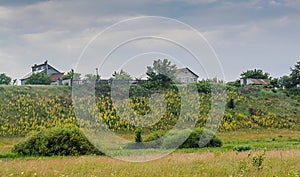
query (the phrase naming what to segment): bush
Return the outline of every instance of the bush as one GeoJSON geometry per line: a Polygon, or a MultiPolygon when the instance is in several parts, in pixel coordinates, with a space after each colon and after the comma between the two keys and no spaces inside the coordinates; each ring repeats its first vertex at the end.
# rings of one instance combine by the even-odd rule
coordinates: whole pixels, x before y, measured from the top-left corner
{"type": "MultiPolygon", "coordinates": [[[[172,131],[163,139],[162,143],[162,147],[165,149],[177,148],[179,144],[177,143],[181,142],[184,142],[185,138],[187,142],[189,135],[191,135],[191,131],[190,129],[186,129],[184,130],[176,131],[172,131]]],[[[182,147],[183,143],[179,148],[185,148],[187,147],[182,147]]],[[[196,147],[192,147],[190,148],[194,148],[196,147]]]]}
{"type": "Polygon", "coordinates": [[[141,128],[137,128],[135,131],[135,142],[140,143],[138,142],[142,142],[142,134],[141,136],[142,132],[142,129],[141,128]]]}
{"type": "Polygon", "coordinates": [[[152,148],[162,147],[167,149],[170,148],[176,148],[175,145],[176,145],[178,141],[183,141],[188,135],[188,137],[184,142],[183,144],[178,147],[181,148],[199,148],[199,144],[200,138],[202,138],[201,141],[203,144],[200,145],[202,147],[221,147],[222,145],[222,141],[218,138],[211,132],[207,130],[203,130],[202,128],[196,128],[193,130],[188,129],[177,131],[173,131],[169,132],[167,137],[161,138],[162,137],[168,132],[164,131],[160,131],[152,133],[145,141],[147,142],[145,147],[152,148]],[[152,143],[149,142],[151,141],[152,143]]]}
{"type": "Polygon", "coordinates": [[[98,150],[89,142],[81,131],[77,128],[50,128],[52,129],[47,129],[43,131],[36,132],[30,135],[26,138],[15,145],[14,146],[12,151],[18,154],[28,156],[72,156],[93,154],[100,155],[104,154],[98,150]]]}
{"type": "Polygon", "coordinates": [[[232,97],[227,104],[227,108],[232,109],[236,108],[235,107],[234,100],[232,97]]]}
{"type": "Polygon", "coordinates": [[[247,145],[248,146],[236,146],[232,149],[235,151],[240,152],[244,151],[248,151],[252,149],[251,147],[247,145]]]}
{"type": "Polygon", "coordinates": [[[207,130],[203,130],[202,128],[195,128],[192,132],[189,137],[180,147],[181,148],[196,148],[200,146],[201,147],[221,147],[222,145],[222,141],[211,132],[207,130]],[[201,144],[199,144],[199,143],[201,137],[201,144]]]}

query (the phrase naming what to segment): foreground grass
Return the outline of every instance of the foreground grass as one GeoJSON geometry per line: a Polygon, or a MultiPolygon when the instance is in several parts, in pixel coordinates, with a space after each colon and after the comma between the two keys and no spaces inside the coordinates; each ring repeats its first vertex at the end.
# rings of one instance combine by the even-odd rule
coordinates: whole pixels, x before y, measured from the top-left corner
{"type": "MultiPolygon", "coordinates": [[[[216,134],[222,139],[224,144],[222,148],[184,149],[178,150],[171,154],[161,159],[154,161],[142,163],[128,163],[108,157],[94,156],[70,157],[19,157],[9,152],[13,145],[21,139],[19,138],[6,138],[0,137],[0,176],[292,176],[299,176],[300,172],[300,131],[283,129],[253,129],[251,130],[241,130],[233,132],[220,132],[216,134]],[[262,164],[262,169],[260,170],[252,164],[253,158],[256,154],[261,154],[264,148],[267,148],[266,156],[262,164]],[[249,151],[238,153],[232,150],[235,145],[244,146],[250,146],[252,150],[252,155],[248,157],[249,151]]],[[[129,135],[123,134],[129,139],[132,139],[129,135]]],[[[151,156],[151,149],[149,153],[151,156]]]]}
{"type": "Polygon", "coordinates": [[[86,156],[82,157],[60,158],[6,160],[0,161],[0,176],[84,176],[289,176],[295,176],[300,173],[300,150],[281,150],[279,151],[267,151],[266,158],[263,163],[263,168],[259,170],[251,164],[251,160],[247,156],[247,152],[236,154],[235,152],[211,153],[192,153],[188,154],[184,153],[174,153],[166,157],[156,161],[141,163],[132,163],[124,162],[107,157],[98,157],[86,156]]]}

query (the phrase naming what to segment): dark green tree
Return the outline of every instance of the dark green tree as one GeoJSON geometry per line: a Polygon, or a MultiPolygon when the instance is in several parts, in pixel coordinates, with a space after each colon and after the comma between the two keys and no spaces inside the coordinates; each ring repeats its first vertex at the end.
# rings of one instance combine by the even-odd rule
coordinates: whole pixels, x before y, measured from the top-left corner
{"type": "Polygon", "coordinates": [[[152,67],[150,66],[147,67],[147,74],[149,81],[165,82],[169,82],[177,80],[176,79],[176,69],[177,69],[176,65],[171,63],[168,59],[162,59],[164,60],[158,59],[160,60],[155,60],[152,67]]]}
{"type": "Polygon", "coordinates": [[[291,77],[287,76],[282,76],[284,77],[281,77],[278,81],[279,86],[283,88],[287,88],[288,89],[293,87],[293,85],[291,77]]]}
{"type": "Polygon", "coordinates": [[[248,70],[242,73],[241,76],[243,78],[261,79],[270,79],[270,74],[268,73],[263,72],[261,69],[255,69],[253,70],[248,70]]]}
{"type": "Polygon", "coordinates": [[[27,79],[25,84],[28,85],[49,85],[51,83],[49,77],[46,73],[42,72],[38,73],[34,73],[27,79]]]}
{"type": "Polygon", "coordinates": [[[270,81],[272,86],[275,87],[281,87],[279,81],[279,79],[277,78],[272,78],[271,81],[270,81]]]}
{"type": "Polygon", "coordinates": [[[1,74],[0,75],[0,85],[9,85],[12,79],[8,76],[3,73],[1,74]]]}
{"type": "Polygon", "coordinates": [[[300,61],[298,61],[294,66],[294,67],[290,69],[291,71],[290,77],[291,79],[292,87],[295,87],[300,84],[300,61]]]}

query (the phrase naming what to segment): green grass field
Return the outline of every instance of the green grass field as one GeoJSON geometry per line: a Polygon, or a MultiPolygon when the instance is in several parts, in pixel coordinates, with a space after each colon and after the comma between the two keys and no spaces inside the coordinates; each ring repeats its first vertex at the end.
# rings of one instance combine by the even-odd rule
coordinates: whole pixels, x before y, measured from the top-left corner
{"type": "Polygon", "coordinates": [[[155,161],[140,163],[135,163],[125,162],[108,157],[102,156],[59,157],[20,157],[12,155],[10,152],[11,147],[21,138],[1,138],[0,151],[2,158],[0,158],[0,176],[296,176],[300,174],[300,131],[283,129],[260,129],[256,130],[243,130],[232,132],[223,132],[217,133],[224,143],[223,147],[219,148],[187,149],[180,149],[161,159],[155,161]],[[267,149],[265,157],[262,163],[262,169],[259,170],[252,162],[253,158],[257,154],[261,154],[265,148],[267,149]],[[250,146],[253,150],[242,152],[237,152],[232,149],[237,145],[245,145],[250,146]],[[247,155],[252,152],[250,157],[247,155]]]}
{"type": "MultiPolygon", "coordinates": [[[[141,163],[133,163],[125,162],[106,156],[53,157],[23,157],[11,152],[12,147],[29,132],[36,129],[41,130],[52,127],[63,127],[74,126],[77,121],[73,112],[70,87],[44,86],[0,86],[0,129],[2,133],[0,137],[0,176],[279,176],[300,177],[300,131],[299,127],[300,113],[300,96],[287,94],[283,89],[275,92],[270,89],[261,87],[251,87],[240,90],[229,90],[227,97],[234,99],[234,108],[226,110],[224,119],[216,135],[223,141],[223,146],[218,148],[179,149],[165,157],[154,161],[141,163]],[[237,152],[234,148],[249,149],[248,151],[237,152]]],[[[120,130],[115,133],[129,140],[135,140],[133,131],[120,130]]],[[[146,156],[157,156],[152,149],[146,151],[146,156]]],[[[143,139],[147,138],[152,130],[147,130],[142,133],[143,139]]],[[[122,155],[127,155],[139,152],[136,150],[130,150],[122,155]]]]}

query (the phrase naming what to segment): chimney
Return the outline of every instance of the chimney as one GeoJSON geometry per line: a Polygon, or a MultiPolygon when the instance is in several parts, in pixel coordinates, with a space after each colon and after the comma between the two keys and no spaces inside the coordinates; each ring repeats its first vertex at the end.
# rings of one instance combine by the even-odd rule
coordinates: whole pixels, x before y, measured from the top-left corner
{"type": "Polygon", "coordinates": [[[34,64],[34,66],[32,66],[32,72],[34,72],[37,65],[38,64],[34,64]]]}

